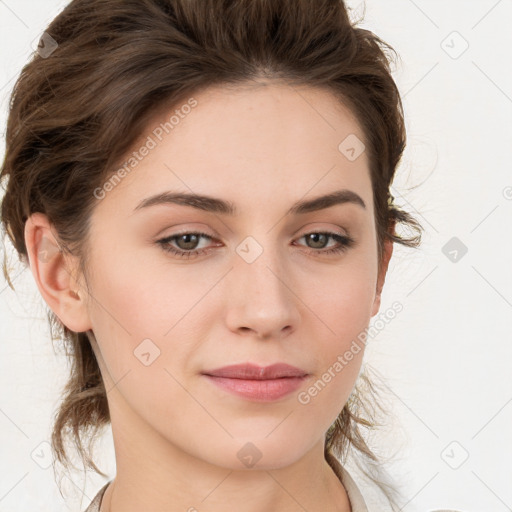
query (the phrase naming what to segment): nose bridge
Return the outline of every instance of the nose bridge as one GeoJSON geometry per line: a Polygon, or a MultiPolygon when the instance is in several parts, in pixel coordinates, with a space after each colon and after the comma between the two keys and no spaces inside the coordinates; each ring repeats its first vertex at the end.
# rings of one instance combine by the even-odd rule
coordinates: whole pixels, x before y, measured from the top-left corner
{"type": "Polygon", "coordinates": [[[228,321],[232,329],[248,328],[263,336],[279,336],[280,331],[286,328],[295,328],[299,318],[295,297],[291,289],[289,268],[286,264],[284,248],[279,245],[273,236],[272,232],[247,237],[235,248],[236,254],[233,269],[230,273],[228,287],[228,321]]]}
{"type": "Polygon", "coordinates": [[[272,236],[267,236],[262,243],[258,242],[254,237],[249,236],[237,247],[236,251],[239,257],[236,262],[235,269],[249,285],[249,288],[258,295],[264,292],[281,295],[282,291],[284,277],[280,269],[284,268],[282,261],[283,256],[281,247],[278,247],[276,242],[271,241],[272,236]],[[281,280],[277,278],[281,276],[281,280]]]}

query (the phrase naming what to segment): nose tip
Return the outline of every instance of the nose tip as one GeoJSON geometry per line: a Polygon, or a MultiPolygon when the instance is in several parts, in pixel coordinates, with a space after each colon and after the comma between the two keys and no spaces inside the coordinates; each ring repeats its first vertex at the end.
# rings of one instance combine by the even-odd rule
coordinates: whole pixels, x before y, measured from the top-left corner
{"type": "MultiPolygon", "coordinates": [[[[280,339],[293,331],[297,326],[300,319],[295,296],[286,283],[287,278],[284,274],[280,275],[269,267],[268,255],[258,257],[253,263],[249,264],[243,261],[227,277],[227,324],[232,331],[237,331],[241,334],[254,333],[260,340],[267,340],[273,338],[280,339]]],[[[274,259],[270,263],[280,268],[279,263],[274,259]]]]}

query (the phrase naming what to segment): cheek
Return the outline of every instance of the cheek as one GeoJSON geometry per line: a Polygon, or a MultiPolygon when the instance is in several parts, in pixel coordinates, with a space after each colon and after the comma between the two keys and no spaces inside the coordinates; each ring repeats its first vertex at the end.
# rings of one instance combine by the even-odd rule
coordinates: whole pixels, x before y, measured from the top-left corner
{"type": "Polygon", "coordinates": [[[149,403],[161,413],[166,407],[165,402],[172,403],[171,397],[187,400],[187,396],[180,397],[183,391],[172,376],[181,381],[183,368],[187,368],[188,358],[202,339],[196,332],[202,324],[197,315],[209,303],[199,302],[210,286],[208,279],[191,279],[193,273],[183,268],[173,268],[169,265],[123,257],[131,251],[115,251],[111,249],[92,262],[94,266],[93,279],[90,283],[93,297],[90,302],[90,312],[92,327],[100,347],[102,371],[108,389],[122,380],[123,384],[117,387],[135,410],[144,410],[149,403]],[[155,394],[154,389],[162,389],[162,394],[155,394]]]}
{"type": "Polygon", "coordinates": [[[339,349],[362,331],[366,329],[371,318],[375,294],[377,274],[376,269],[376,263],[370,258],[355,253],[337,267],[332,266],[328,271],[324,271],[313,278],[309,278],[307,284],[302,287],[303,296],[307,298],[307,304],[323,324],[322,333],[325,339],[330,340],[324,353],[330,353],[334,350],[339,349]]]}
{"type": "MultiPolygon", "coordinates": [[[[340,292],[332,293],[329,300],[324,300],[323,304],[318,304],[317,308],[324,323],[329,328],[323,329],[324,335],[317,337],[318,345],[318,353],[321,354],[322,371],[329,370],[337,374],[342,370],[334,367],[336,362],[343,358],[343,380],[356,378],[364,351],[365,336],[371,317],[371,308],[373,301],[373,294],[368,286],[356,286],[350,287],[347,282],[340,292]]],[[[338,383],[342,379],[337,379],[338,383]]]]}
{"type": "Polygon", "coordinates": [[[95,269],[92,286],[94,296],[91,302],[91,316],[96,329],[118,332],[130,339],[129,343],[134,347],[145,338],[160,339],[177,325],[204,293],[205,285],[202,279],[191,279],[192,273],[179,268],[153,261],[148,258],[144,259],[131,256],[125,257],[124,254],[133,254],[133,249],[129,251],[108,251],[104,258],[98,255],[93,263],[95,269]]]}
{"type": "Polygon", "coordinates": [[[325,301],[321,310],[324,322],[329,325],[329,330],[323,328],[324,336],[319,336],[318,330],[315,338],[317,363],[316,372],[306,387],[298,393],[297,400],[299,409],[303,409],[302,417],[308,428],[315,429],[322,428],[325,432],[340,413],[348,399],[356,383],[362,364],[365,348],[365,335],[370,319],[370,308],[369,304],[371,297],[367,287],[346,289],[346,294],[334,295],[331,301],[325,301]]]}
{"type": "Polygon", "coordinates": [[[345,260],[340,265],[329,269],[328,274],[324,273],[303,283],[302,296],[310,311],[308,326],[315,344],[316,374],[297,397],[300,408],[307,412],[303,417],[305,422],[312,428],[321,421],[326,430],[337,417],[352,392],[360,371],[364,353],[367,329],[369,324],[375,295],[376,276],[376,260],[355,254],[345,260]]]}

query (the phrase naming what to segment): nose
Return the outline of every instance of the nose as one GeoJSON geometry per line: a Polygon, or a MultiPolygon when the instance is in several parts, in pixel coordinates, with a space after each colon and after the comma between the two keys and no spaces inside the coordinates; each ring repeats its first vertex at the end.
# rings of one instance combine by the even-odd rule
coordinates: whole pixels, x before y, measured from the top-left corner
{"type": "Polygon", "coordinates": [[[285,271],[286,264],[276,250],[265,248],[261,254],[253,261],[249,262],[235,253],[233,268],[226,277],[226,286],[227,306],[226,319],[227,326],[232,332],[252,336],[263,340],[272,339],[281,339],[297,329],[301,318],[298,307],[301,301],[294,289],[290,271],[285,271]]]}

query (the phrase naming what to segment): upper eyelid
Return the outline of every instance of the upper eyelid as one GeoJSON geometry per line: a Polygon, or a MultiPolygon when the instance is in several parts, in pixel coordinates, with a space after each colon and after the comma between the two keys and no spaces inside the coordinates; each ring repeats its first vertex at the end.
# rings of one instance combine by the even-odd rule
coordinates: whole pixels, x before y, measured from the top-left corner
{"type": "MultiPolygon", "coordinates": [[[[345,227],[340,226],[334,227],[320,227],[310,227],[305,230],[301,236],[311,233],[327,233],[327,232],[342,236],[350,237],[350,230],[345,227]],[[339,232],[336,230],[340,230],[339,232]]],[[[208,237],[218,239],[217,235],[213,234],[207,234],[210,228],[196,227],[187,227],[179,230],[175,233],[165,236],[165,238],[187,234],[195,234],[199,233],[203,234],[208,237]]],[[[319,224],[322,223],[317,221],[309,224],[319,224]]]]}
{"type": "MultiPolygon", "coordinates": [[[[325,234],[333,238],[337,236],[345,238],[351,238],[351,235],[348,233],[340,233],[332,230],[326,229],[314,229],[303,232],[301,235],[294,237],[294,241],[300,239],[310,234],[325,234]]],[[[180,232],[159,238],[159,241],[166,240],[172,240],[179,237],[184,235],[189,234],[197,235],[203,238],[208,238],[213,241],[220,241],[217,237],[204,232],[197,231],[191,230],[185,230],[180,232]]]]}

